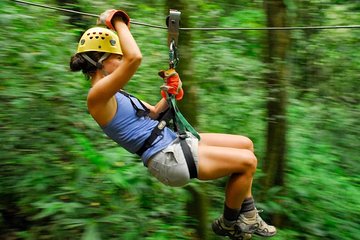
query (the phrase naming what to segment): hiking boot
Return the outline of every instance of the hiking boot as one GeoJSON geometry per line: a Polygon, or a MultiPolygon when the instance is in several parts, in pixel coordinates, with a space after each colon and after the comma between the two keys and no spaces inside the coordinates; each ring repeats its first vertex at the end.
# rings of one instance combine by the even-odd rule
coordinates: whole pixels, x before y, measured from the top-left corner
{"type": "Polygon", "coordinates": [[[276,233],[276,228],[273,226],[269,225],[260,217],[259,213],[260,212],[256,209],[253,210],[242,214],[241,213],[238,219],[240,228],[243,233],[247,233],[254,234],[264,237],[270,237],[275,235],[276,233]]]}
{"type": "Polygon", "coordinates": [[[229,226],[225,225],[223,216],[221,216],[212,223],[212,228],[215,234],[222,236],[228,236],[230,239],[235,240],[246,240],[251,239],[251,234],[242,232],[240,227],[239,225],[239,221],[234,221],[234,223],[229,226]]]}

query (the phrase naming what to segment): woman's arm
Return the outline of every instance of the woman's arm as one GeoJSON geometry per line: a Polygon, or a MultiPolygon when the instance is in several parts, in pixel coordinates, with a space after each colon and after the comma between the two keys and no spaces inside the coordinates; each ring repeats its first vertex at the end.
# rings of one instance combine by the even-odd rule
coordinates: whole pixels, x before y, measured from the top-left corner
{"type": "Polygon", "coordinates": [[[159,117],[160,113],[164,112],[168,107],[167,101],[163,98],[154,106],[153,106],[147,103],[142,101],[145,106],[150,110],[149,117],[153,119],[157,119],[159,117]]]}
{"type": "Polygon", "coordinates": [[[89,93],[89,97],[88,100],[97,102],[97,103],[101,102],[106,103],[113,97],[115,93],[124,87],[134,74],[137,70],[141,62],[142,56],[141,52],[128,27],[123,21],[120,17],[113,19],[113,24],[118,34],[123,54],[122,58],[119,64],[115,70],[110,74],[106,76],[95,84],[89,93]]]}

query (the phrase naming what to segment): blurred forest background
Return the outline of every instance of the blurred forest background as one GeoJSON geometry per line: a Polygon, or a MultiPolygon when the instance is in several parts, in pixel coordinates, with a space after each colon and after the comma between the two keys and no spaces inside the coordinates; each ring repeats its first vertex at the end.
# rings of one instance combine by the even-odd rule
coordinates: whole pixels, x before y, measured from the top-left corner
{"type": "MultiPolygon", "coordinates": [[[[31,240],[52,239],[108,240],[113,239],[138,240],[200,239],[205,240],[223,239],[211,233],[210,224],[222,211],[225,179],[208,182],[193,181],[185,188],[167,188],[149,175],[137,157],[130,154],[106,138],[87,112],[85,100],[89,84],[81,74],[69,72],[68,61],[75,52],[80,35],[97,21],[94,17],[68,13],[2,0],[0,4],[1,40],[0,63],[0,240],[23,239],[31,240]]],[[[181,31],[179,40],[180,60],[178,70],[185,86],[185,99],[179,104],[184,113],[200,132],[215,132],[247,135],[254,141],[260,166],[254,184],[254,193],[259,209],[264,209],[263,218],[277,225],[279,232],[273,239],[325,239],[348,240],[360,239],[360,181],[359,177],[360,135],[360,86],[360,28],[343,29],[307,29],[288,31],[181,31]]],[[[190,0],[171,1],[161,0],[101,1],[79,0],[31,0],[31,2],[96,14],[110,8],[126,9],[133,21],[163,26],[169,9],[174,8],[182,11],[181,27],[246,27],[360,25],[360,2],[356,0],[190,0]]],[[[129,84],[127,90],[148,102],[155,103],[159,98],[159,87],[162,83],[156,72],[168,67],[167,30],[132,24],[131,30],[143,53],[143,61],[140,69],[129,84]]]]}

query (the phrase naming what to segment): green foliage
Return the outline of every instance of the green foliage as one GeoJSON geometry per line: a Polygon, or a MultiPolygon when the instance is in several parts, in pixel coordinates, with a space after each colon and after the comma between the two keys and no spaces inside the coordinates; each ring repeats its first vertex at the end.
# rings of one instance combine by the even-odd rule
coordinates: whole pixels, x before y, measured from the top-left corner
{"type": "MultiPolygon", "coordinates": [[[[290,114],[292,121],[289,139],[293,139],[290,143],[291,152],[288,157],[293,160],[289,162],[288,195],[284,200],[291,211],[285,210],[292,222],[295,222],[304,229],[307,236],[316,236],[328,239],[336,239],[341,231],[341,239],[351,239],[360,233],[357,227],[359,224],[359,188],[358,181],[355,177],[358,171],[358,166],[353,165],[354,169],[350,170],[351,162],[356,163],[356,155],[352,155],[351,151],[340,153],[352,147],[338,145],[339,141],[357,145],[353,147],[359,147],[357,142],[352,142],[355,136],[354,133],[348,132],[342,137],[336,134],[329,134],[332,130],[344,128],[344,124],[349,128],[359,128],[350,122],[343,121],[339,122],[335,121],[337,116],[330,120],[328,113],[329,109],[338,113],[342,111],[344,107],[336,103],[328,102],[324,105],[315,105],[293,100],[290,114]],[[330,125],[332,129],[327,129],[330,125]],[[306,133],[303,128],[307,129],[306,133]],[[309,145],[309,141],[313,143],[309,145]]],[[[350,119],[348,117],[340,119],[350,119]]]]}
{"type": "MultiPolygon", "coordinates": [[[[69,24],[69,16],[47,9],[18,5],[11,1],[1,1],[0,6],[1,40],[0,108],[0,239],[80,239],[87,240],[110,239],[192,239],[194,229],[187,227],[193,220],[186,215],[186,202],[190,197],[185,189],[164,187],[149,175],[138,159],[128,153],[105,137],[86,111],[86,95],[89,85],[80,73],[70,73],[68,67],[69,58],[74,52],[80,32],[84,30],[69,24]]],[[[289,68],[288,147],[285,189],[272,188],[264,201],[257,203],[269,213],[282,213],[288,218],[288,225],[280,229],[277,239],[352,239],[360,234],[358,161],[359,151],[359,88],[358,84],[360,57],[357,49],[360,35],[358,30],[331,30],[327,31],[292,31],[292,46],[288,58],[289,68]]],[[[264,154],[266,126],[266,90],[262,78],[267,69],[262,60],[264,32],[193,32],[194,75],[199,103],[198,129],[204,132],[219,132],[248,135],[253,139],[260,162],[264,154]]],[[[156,72],[167,67],[167,32],[134,25],[132,31],[144,55],[142,66],[127,88],[138,96],[150,102],[156,102],[161,82],[156,72]]],[[[260,1],[230,1],[195,1],[187,13],[194,27],[258,27],[264,25],[265,17],[260,1]]],[[[357,1],[311,1],[306,5],[294,0],[289,9],[294,25],[315,24],[353,24],[359,21],[357,1]]],[[[163,26],[166,13],[163,0],[98,2],[80,0],[78,6],[85,12],[98,13],[108,8],[125,8],[134,20],[163,26]]],[[[209,219],[217,217],[222,209],[225,179],[204,183],[192,183],[207,194],[210,202],[209,219]]],[[[254,182],[254,195],[261,190],[257,180],[262,175],[260,170],[254,182]]],[[[91,27],[95,20],[89,17],[83,17],[83,24],[91,27]]],[[[211,235],[210,239],[221,239],[211,235]]]]}

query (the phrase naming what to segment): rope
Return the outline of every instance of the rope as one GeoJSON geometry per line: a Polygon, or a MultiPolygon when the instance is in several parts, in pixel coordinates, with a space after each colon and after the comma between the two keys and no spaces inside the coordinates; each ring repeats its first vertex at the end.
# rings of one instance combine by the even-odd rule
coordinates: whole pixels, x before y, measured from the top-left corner
{"type": "MultiPolygon", "coordinates": [[[[312,29],[316,30],[333,29],[360,29],[360,25],[337,25],[333,26],[309,26],[287,27],[266,27],[250,28],[246,27],[236,28],[179,28],[179,30],[186,31],[255,31],[278,30],[307,30],[312,29]]],[[[12,0],[15,2],[22,4],[45,8],[64,12],[73,13],[86,16],[94,17],[98,18],[100,16],[95,14],[78,11],[50,6],[42,4],[35,3],[31,3],[26,1],[18,0],[12,0]]],[[[132,20],[130,22],[135,25],[139,25],[148,27],[152,28],[163,29],[168,29],[164,26],[155,25],[139,22],[132,20]]]]}

